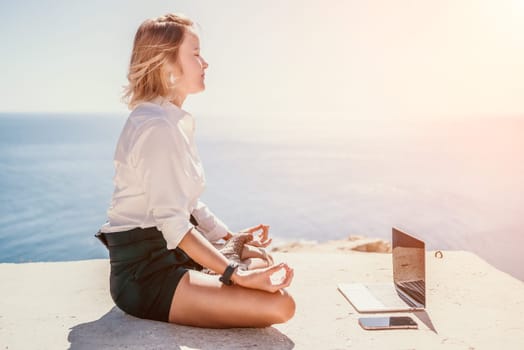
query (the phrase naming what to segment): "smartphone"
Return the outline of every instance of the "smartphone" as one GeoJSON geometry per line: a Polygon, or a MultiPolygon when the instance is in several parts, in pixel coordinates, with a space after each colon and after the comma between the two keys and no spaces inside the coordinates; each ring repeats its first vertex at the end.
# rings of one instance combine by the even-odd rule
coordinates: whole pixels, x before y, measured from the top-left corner
{"type": "Polygon", "coordinates": [[[406,316],[390,316],[388,317],[375,317],[359,318],[358,320],[360,325],[363,329],[370,330],[398,329],[417,329],[418,327],[417,323],[410,317],[406,316]]]}

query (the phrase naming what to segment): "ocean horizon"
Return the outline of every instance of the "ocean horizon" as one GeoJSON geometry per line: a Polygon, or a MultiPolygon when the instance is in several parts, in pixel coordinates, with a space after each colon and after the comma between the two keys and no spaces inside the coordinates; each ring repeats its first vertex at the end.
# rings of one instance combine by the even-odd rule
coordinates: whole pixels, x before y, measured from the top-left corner
{"type": "MultiPolygon", "coordinates": [[[[206,173],[207,187],[202,199],[233,231],[261,223],[269,224],[276,243],[300,240],[328,241],[358,235],[390,240],[393,225],[426,240],[427,250],[465,250],[474,252],[498,268],[524,281],[524,258],[521,254],[524,240],[524,118],[510,117],[451,120],[374,120],[344,121],[335,118],[329,123],[313,123],[287,122],[268,117],[268,123],[246,120],[229,125],[226,120],[211,116],[197,116],[197,143],[206,173]]],[[[107,251],[93,236],[105,220],[113,189],[113,153],[121,129],[126,119],[125,115],[25,114],[0,113],[0,210],[0,262],[58,261],[107,258],[107,251]]]]}

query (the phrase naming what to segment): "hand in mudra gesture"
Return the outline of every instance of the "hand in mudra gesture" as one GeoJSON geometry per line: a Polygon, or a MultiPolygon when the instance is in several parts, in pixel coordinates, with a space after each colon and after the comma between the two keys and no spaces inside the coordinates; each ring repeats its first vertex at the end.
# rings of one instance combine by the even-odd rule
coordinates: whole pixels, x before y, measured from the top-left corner
{"type": "Polygon", "coordinates": [[[241,230],[240,233],[249,233],[252,235],[252,239],[245,244],[247,244],[256,247],[264,248],[268,246],[273,241],[269,236],[269,226],[261,224],[256,226],[255,226],[241,230]]]}
{"type": "Polygon", "coordinates": [[[252,267],[272,266],[274,263],[272,256],[267,252],[265,248],[268,247],[272,240],[269,236],[269,226],[262,224],[241,230],[238,234],[248,234],[250,239],[247,239],[242,251],[242,259],[254,259],[255,263],[252,267]]]}
{"type": "Polygon", "coordinates": [[[237,270],[232,277],[233,282],[243,287],[262,290],[273,293],[279,290],[287,287],[291,284],[294,274],[294,270],[285,263],[279,263],[281,264],[263,268],[258,268],[254,270],[237,270]],[[275,278],[279,272],[284,272],[279,278],[275,278]]]}
{"type": "Polygon", "coordinates": [[[271,266],[274,264],[272,256],[267,252],[265,248],[268,247],[272,240],[269,236],[269,226],[261,224],[259,225],[244,229],[235,234],[229,233],[223,238],[228,241],[234,237],[235,238],[228,243],[234,242],[228,246],[234,246],[233,250],[237,253],[239,258],[246,264],[248,269],[271,266]]]}

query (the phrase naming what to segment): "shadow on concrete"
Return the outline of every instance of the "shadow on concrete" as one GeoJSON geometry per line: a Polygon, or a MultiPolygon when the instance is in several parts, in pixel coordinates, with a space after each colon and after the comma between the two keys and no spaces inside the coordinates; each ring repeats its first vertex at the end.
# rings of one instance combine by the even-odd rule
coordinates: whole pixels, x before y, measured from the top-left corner
{"type": "Polygon", "coordinates": [[[126,314],[115,306],[106,314],[96,321],[80,324],[71,328],[68,338],[71,345],[69,350],[116,349],[180,349],[184,347],[200,349],[244,349],[249,348],[286,350],[293,349],[295,345],[288,337],[273,327],[263,328],[239,328],[219,330],[182,326],[161,322],[140,319],[126,314]]]}
{"type": "Polygon", "coordinates": [[[432,331],[436,334],[438,334],[438,333],[433,324],[427,312],[425,310],[423,311],[416,311],[412,313],[422,322],[432,331]]]}

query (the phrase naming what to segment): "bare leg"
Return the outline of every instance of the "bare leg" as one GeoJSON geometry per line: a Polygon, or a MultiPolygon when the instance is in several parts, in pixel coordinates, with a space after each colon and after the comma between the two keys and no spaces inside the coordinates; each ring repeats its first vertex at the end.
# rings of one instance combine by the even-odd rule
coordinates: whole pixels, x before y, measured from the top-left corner
{"type": "Polygon", "coordinates": [[[272,293],[235,286],[225,286],[218,280],[218,276],[207,275],[196,271],[188,271],[181,280],[174,294],[169,317],[169,322],[186,325],[211,328],[254,327],[266,327],[276,323],[284,323],[294,315],[295,305],[293,298],[286,292],[282,290],[275,293],[272,293]]]}

